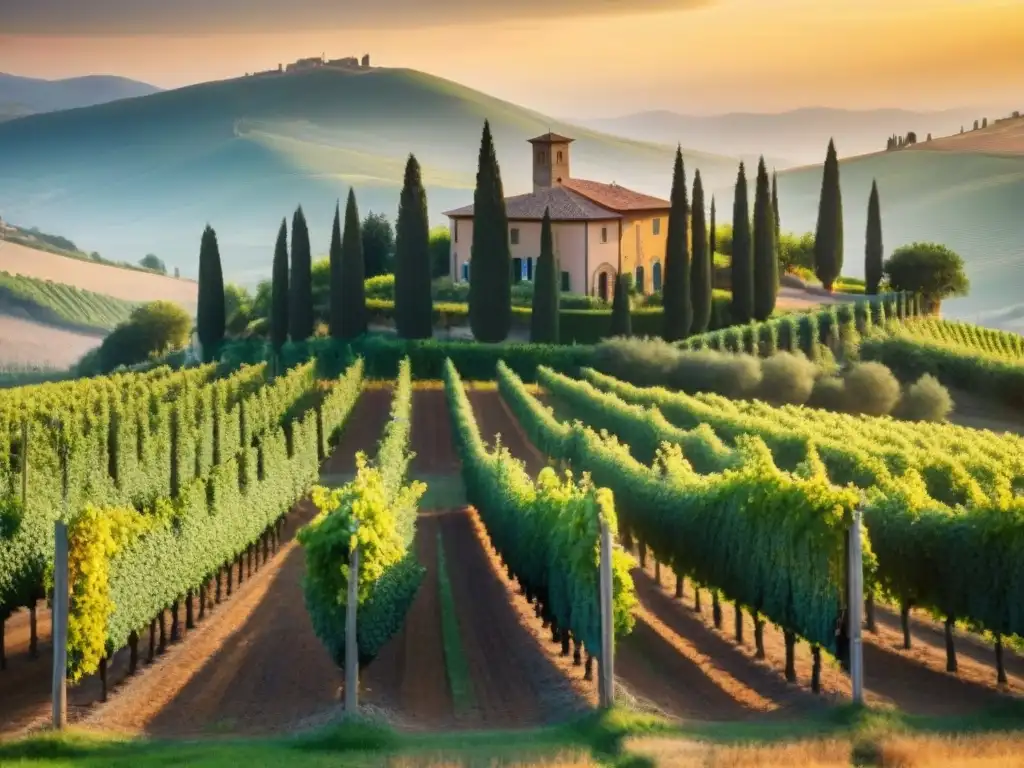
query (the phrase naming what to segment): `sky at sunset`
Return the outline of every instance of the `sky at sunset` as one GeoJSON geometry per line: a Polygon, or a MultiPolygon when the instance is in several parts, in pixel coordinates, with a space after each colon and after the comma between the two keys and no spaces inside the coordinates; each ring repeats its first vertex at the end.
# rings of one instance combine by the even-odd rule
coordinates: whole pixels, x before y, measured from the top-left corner
{"type": "Polygon", "coordinates": [[[729,111],[774,111],[806,106],[929,109],[975,105],[1024,106],[1024,95],[1024,2],[1017,0],[523,0],[510,3],[469,0],[203,0],[0,0],[0,72],[54,79],[96,73],[123,75],[165,87],[236,76],[321,52],[333,57],[370,53],[375,65],[417,68],[557,116],[609,116],[645,109],[667,109],[696,114],[729,111]]]}

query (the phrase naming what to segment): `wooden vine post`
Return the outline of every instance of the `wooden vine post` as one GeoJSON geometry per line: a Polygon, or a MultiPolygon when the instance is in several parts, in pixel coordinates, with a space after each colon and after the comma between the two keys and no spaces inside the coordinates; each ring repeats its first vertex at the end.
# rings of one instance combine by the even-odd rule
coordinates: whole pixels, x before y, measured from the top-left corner
{"type": "Polygon", "coordinates": [[[850,669],[853,703],[863,705],[863,657],[862,638],[863,576],[863,564],[861,538],[862,511],[858,506],[853,513],[853,519],[850,531],[848,553],[848,570],[849,594],[847,615],[849,639],[850,669]]]}
{"type": "Polygon", "coordinates": [[[602,709],[613,707],[615,698],[614,683],[614,628],[613,605],[612,548],[611,532],[606,520],[601,519],[600,548],[599,588],[601,631],[601,653],[599,659],[599,704],[602,709]]]}
{"type": "Polygon", "coordinates": [[[67,701],[66,680],[68,609],[69,603],[68,564],[68,532],[66,524],[58,519],[55,523],[54,591],[52,610],[53,657],[52,676],[52,715],[53,727],[58,730],[63,730],[67,723],[67,701]]]}
{"type": "MultiPolygon", "coordinates": [[[[352,547],[349,556],[349,570],[347,587],[345,657],[345,693],[344,710],[346,714],[356,715],[358,708],[358,686],[359,682],[357,624],[359,557],[358,539],[356,546],[352,547]]],[[[358,528],[358,521],[353,531],[353,538],[355,538],[358,528]]]]}

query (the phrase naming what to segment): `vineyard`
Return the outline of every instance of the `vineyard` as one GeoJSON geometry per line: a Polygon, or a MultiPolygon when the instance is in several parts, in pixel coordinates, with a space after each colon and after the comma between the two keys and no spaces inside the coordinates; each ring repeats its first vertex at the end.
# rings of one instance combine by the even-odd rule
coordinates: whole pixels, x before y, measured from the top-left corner
{"type": "MultiPolygon", "coordinates": [[[[409,729],[494,728],[561,722],[597,705],[602,668],[613,661],[618,702],[667,718],[718,721],[803,717],[851,697],[851,531],[859,529],[864,596],[863,660],[866,701],[920,715],[977,713],[1024,694],[1024,594],[1024,438],[936,422],[907,421],[632,384],[591,367],[587,349],[574,350],[575,365],[536,359],[530,384],[500,357],[488,382],[466,375],[489,358],[434,361],[425,349],[387,362],[356,356],[297,362],[275,377],[265,363],[153,370],[9,389],[0,402],[0,431],[9,447],[0,466],[0,720],[3,733],[20,733],[47,718],[56,520],[67,524],[70,595],[66,646],[72,720],[92,727],[174,736],[271,733],[306,728],[340,717],[349,652],[359,661],[358,703],[409,729]],[[600,598],[604,557],[609,564],[607,609],[600,598]],[[602,529],[611,530],[613,545],[603,552],[602,529]]],[[[855,333],[860,350],[891,343],[911,344],[917,355],[958,355],[973,372],[1016,364],[1023,349],[1011,337],[917,316],[905,299],[782,319],[746,331],[726,329],[692,346],[761,352],[824,346],[855,333]]]]}
{"type": "Polygon", "coordinates": [[[0,271],[0,304],[6,311],[17,310],[40,322],[75,328],[108,331],[127,319],[135,305],[131,302],[63,284],[22,275],[14,275],[0,271]]]}

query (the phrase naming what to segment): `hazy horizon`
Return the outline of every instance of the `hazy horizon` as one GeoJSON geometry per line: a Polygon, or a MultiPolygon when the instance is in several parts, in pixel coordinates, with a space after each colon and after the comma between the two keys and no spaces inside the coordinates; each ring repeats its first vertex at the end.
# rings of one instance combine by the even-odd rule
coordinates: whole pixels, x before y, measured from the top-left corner
{"type": "Polygon", "coordinates": [[[234,0],[183,0],[171,10],[161,5],[120,0],[97,0],[88,6],[68,0],[37,0],[4,10],[6,34],[0,35],[0,72],[51,79],[97,74],[118,75],[166,88],[234,77],[319,53],[332,57],[370,53],[372,64],[422,70],[554,116],[586,118],[626,116],[640,111],[663,110],[699,116],[738,112],[775,113],[804,108],[942,110],[1013,105],[1024,87],[1024,4],[1002,0],[907,0],[896,7],[880,0],[836,0],[825,6],[813,0],[711,0],[684,3],[653,0],[632,3],[531,0],[513,8],[485,7],[462,0],[381,0],[371,6],[292,0],[280,19],[277,0],[234,0]],[[202,25],[204,34],[189,32],[202,25]]]}

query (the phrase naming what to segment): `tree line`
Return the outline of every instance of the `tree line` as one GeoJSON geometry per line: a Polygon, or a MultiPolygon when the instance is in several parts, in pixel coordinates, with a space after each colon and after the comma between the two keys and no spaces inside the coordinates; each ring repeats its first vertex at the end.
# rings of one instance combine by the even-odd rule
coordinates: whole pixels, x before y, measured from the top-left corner
{"type": "MultiPolygon", "coordinates": [[[[712,195],[708,222],[700,170],[694,174],[691,205],[681,147],[677,147],[673,170],[663,284],[663,338],[676,341],[707,330],[711,319],[717,208],[712,195]]],[[[468,295],[470,328],[477,341],[494,343],[506,340],[512,325],[512,263],[502,179],[489,123],[485,120],[479,149],[471,249],[472,269],[468,295]]],[[[777,176],[769,175],[763,156],[758,163],[751,212],[745,163],[739,163],[732,211],[731,314],[734,323],[762,322],[775,312],[780,281],[780,222],[777,176]]],[[[397,335],[409,339],[429,338],[433,331],[431,280],[436,275],[427,215],[427,200],[417,159],[410,154],[405,171],[394,240],[395,312],[397,335]]],[[[289,340],[302,341],[313,336],[315,323],[308,227],[301,206],[292,215],[290,245],[287,219],[281,222],[274,251],[269,320],[271,342],[276,351],[289,340]]],[[[369,268],[354,190],[349,192],[343,224],[339,204],[336,208],[330,245],[329,334],[340,340],[354,339],[367,331],[364,283],[369,268]]],[[[830,140],[824,165],[813,251],[813,270],[826,290],[832,291],[843,267],[843,220],[838,159],[834,143],[830,140]]],[[[532,305],[530,341],[553,343],[559,342],[560,268],[554,252],[550,212],[544,212],[532,305]]],[[[200,248],[198,334],[206,355],[215,355],[225,336],[224,286],[215,231],[208,225],[200,248]]],[[[875,182],[870,195],[865,257],[866,293],[877,295],[883,276],[880,204],[875,182]]],[[[630,335],[629,275],[616,276],[611,323],[612,335],[630,335]]]]}
{"type": "MultiPolygon", "coordinates": [[[[426,338],[432,335],[431,262],[427,199],[417,158],[410,154],[406,165],[394,237],[394,265],[396,301],[396,328],[402,338],[426,338]]],[[[384,253],[375,254],[372,261],[366,258],[363,226],[388,226],[385,218],[372,215],[361,221],[354,189],[349,190],[343,224],[340,202],[336,205],[329,250],[330,275],[328,324],[330,337],[350,341],[368,330],[364,285],[369,270],[381,275],[386,268],[384,253]]],[[[274,248],[270,308],[270,341],[276,352],[288,341],[305,341],[315,334],[311,249],[308,226],[301,204],[292,215],[290,244],[287,218],[281,221],[274,248]]],[[[226,330],[225,289],[217,235],[208,224],[201,239],[199,266],[199,293],[196,328],[205,359],[214,359],[223,343],[226,330]]]]}

